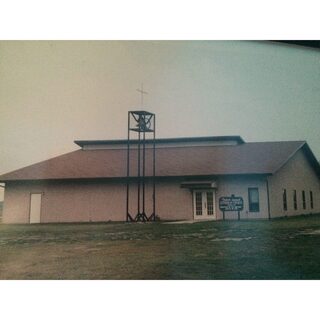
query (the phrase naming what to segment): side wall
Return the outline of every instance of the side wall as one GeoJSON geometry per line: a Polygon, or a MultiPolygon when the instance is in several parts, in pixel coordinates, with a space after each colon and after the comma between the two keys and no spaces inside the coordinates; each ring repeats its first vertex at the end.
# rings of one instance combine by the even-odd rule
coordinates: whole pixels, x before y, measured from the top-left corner
{"type": "MultiPolygon", "coordinates": [[[[244,201],[244,209],[240,215],[240,219],[268,219],[268,202],[266,180],[266,176],[232,176],[228,177],[222,177],[217,180],[218,188],[216,194],[216,199],[217,219],[223,219],[223,213],[219,209],[219,198],[222,197],[234,195],[242,197],[244,201]],[[259,212],[249,212],[248,192],[248,188],[258,188],[259,194],[259,212]]],[[[225,219],[237,219],[237,212],[225,212],[225,219]]]]}
{"type": "MultiPolygon", "coordinates": [[[[4,206],[3,223],[29,223],[30,197],[30,193],[42,193],[41,214],[41,223],[60,222],[114,221],[125,221],[126,217],[126,185],[121,182],[62,182],[40,183],[33,182],[25,183],[6,183],[4,206]]],[[[168,220],[172,219],[177,220],[192,219],[193,215],[192,208],[192,199],[190,191],[180,188],[180,181],[176,180],[171,182],[157,182],[156,195],[156,214],[163,220],[168,220]]],[[[137,211],[137,190],[131,185],[130,202],[130,211],[134,216],[137,211]]],[[[152,189],[151,185],[146,185],[146,212],[149,216],[152,212],[152,189]]]]}
{"type": "Polygon", "coordinates": [[[314,170],[310,165],[302,150],[300,150],[277,172],[268,178],[269,184],[270,204],[271,218],[283,216],[291,216],[312,213],[320,213],[320,182],[314,170]],[[286,189],[287,197],[287,211],[284,210],[283,203],[283,189],[286,189]],[[293,198],[293,190],[297,190],[297,210],[294,209],[293,198]],[[302,200],[302,191],[305,190],[306,200],[306,209],[303,209],[302,200]],[[310,191],[313,191],[313,201],[314,205],[312,210],[310,204],[310,191]]]}

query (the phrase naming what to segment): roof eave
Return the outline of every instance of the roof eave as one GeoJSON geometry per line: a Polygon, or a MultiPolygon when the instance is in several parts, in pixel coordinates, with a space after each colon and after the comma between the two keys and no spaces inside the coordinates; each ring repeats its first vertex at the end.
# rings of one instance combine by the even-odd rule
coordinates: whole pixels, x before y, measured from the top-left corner
{"type": "MultiPolygon", "coordinates": [[[[76,178],[72,177],[46,178],[14,179],[0,179],[0,183],[17,182],[32,182],[39,181],[37,182],[54,181],[81,181],[88,180],[122,180],[128,178],[125,176],[116,176],[112,177],[80,177],[76,178]]],[[[183,175],[163,175],[154,177],[157,179],[168,178],[191,178],[200,177],[204,178],[211,177],[219,177],[228,176],[226,177],[235,176],[239,177],[248,176],[267,176],[272,175],[272,173],[266,172],[262,172],[258,173],[254,172],[250,173],[219,173],[205,174],[183,175]]],[[[131,179],[137,179],[139,176],[132,176],[131,179]]],[[[152,179],[152,176],[146,176],[147,179],[152,179]]]]}
{"type": "MultiPolygon", "coordinates": [[[[188,142],[200,142],[221,141],[234,140],[241,144],[245,143],[241,136],[206,136],[202,137],[191,137],[169,138],[160,138],[156,139],[156,143],[167,143],[188,142]]],[[[126,139],[121,139],[119,140],[74,140],[74,143],[81,147],[81,148],[85,145],[108,145],[123,144],[127,144],[128,140],[126,139]]],[[[153,139],[146,139],[146,143],[153,143],[153,139]]],[[[130,141],[130,143],[136,143],[139,141],[135,139],[130,141]]]]}

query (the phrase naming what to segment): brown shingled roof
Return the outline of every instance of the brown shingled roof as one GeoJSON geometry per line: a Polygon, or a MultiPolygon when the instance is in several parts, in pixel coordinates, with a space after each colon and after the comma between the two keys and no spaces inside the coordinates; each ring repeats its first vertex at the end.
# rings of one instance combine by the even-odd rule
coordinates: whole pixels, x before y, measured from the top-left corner
{"type": "MultiPolygon", "coordinates": [[[[268,142],[246,143],[230,146],[164,147],[156,150],[156,176],[180,176],[203,175],[248,174],[272,174],[282,166],[298,150],[307,144],[302,141],[291,141],[289,142],[268,142]]],[[[77,179],[102,178],[118,178],[126,176],[126,158],[127,154],[125,149],[103,149],[99,150],[79,150],[56,157],[18,170],[0,176],[0,181],[25,180],[77,179]]],[[[146,149],[146,159],[151,162],[146,167],[146,175],[151,175],[152,149],[146,149]]],[[[132,150],[131,175],[136,175],[136,150],[132,150]]]]}

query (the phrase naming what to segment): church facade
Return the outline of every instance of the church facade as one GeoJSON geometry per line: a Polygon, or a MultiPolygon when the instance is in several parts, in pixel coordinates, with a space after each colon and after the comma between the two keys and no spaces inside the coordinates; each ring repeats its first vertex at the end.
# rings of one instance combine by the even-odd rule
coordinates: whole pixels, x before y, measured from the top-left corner
{"type": "MultiPolygon", "coordinates": [[[[240,136],[225,136],[221,137],[205,137],[156,139],[156,188],[155,205],[157,218],[161,220],[211,220],[232,219],[269,219],[285,216],[320,213],[320,165],[305,141],[257,142],[246,143],[240,136]],[[238,211],[222,211],[221,198],[241,198],[244,206],[238,211]]],[[[3,212],[3,223],[49,223],[126,221],[126,190],[127,140],[96,140],[92,141],[74,141],[80,148],[75,151],[2,175],[0,181],[5,183],[5,192],[3,212]]],[[[137,209],[137,189],[135,183],[137,179],[135,140],[131,144],[130,206],[129,210],[133,215],[137,209]]],[[[146,214],[152,214],[152,173],[148,164],[152,158],[152,141],[146,140],[146,214]]]]}

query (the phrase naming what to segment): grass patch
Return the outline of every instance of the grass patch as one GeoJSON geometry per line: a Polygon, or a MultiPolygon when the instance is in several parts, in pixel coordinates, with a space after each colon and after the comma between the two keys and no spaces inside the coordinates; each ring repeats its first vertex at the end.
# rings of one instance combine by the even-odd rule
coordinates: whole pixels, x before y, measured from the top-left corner
{"type": "Polygon", "coordinates": [[[94,224],[58,224],[36,225],[0,225],[0,279],[7,279],[320,279],[320,215],[265,221],[232,221],[202,222],[191,224],[171,224],[159,223],[136,224],[116,223],[94,224]]]}

